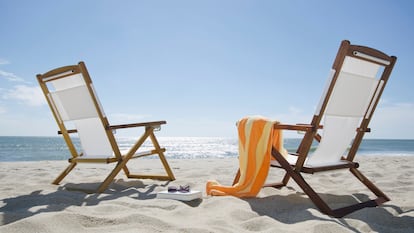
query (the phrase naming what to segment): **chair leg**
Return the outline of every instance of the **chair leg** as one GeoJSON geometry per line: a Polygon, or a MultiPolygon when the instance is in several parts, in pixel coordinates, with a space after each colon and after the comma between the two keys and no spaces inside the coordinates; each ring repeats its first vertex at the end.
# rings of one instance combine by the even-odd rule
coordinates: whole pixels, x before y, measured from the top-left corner
{"type": "Polygon", "coordinates": [[[146,139],[152,132],[152,130],[148,129],[147,129],[141,137],[134,145],[129,151],[127,155],[123,160],[119,161],[115,167],[112,171],[101,184],[98,188],[98,192],[100,193],[105,191],[105,190],[113,180],[119,172],[120,172],[123,168],[129,178],[128,172],[129,173],[128,169],[126,168],[126,164],[138,149],[138,148],[142,146],[146,139]]]}
{"type": "Polygon", "coordinates": [[[137,174],[128,174],[127,176],[128,178],[145,179],[151,179],[162,180],[171,181],[175,180],[174,174],[173,173],[167,161],[163,152],[164,151],[160,146],[154,134],[153,133],[153,129],[152,129],[148,131],[148,135],[145,138],[150,137],[151,140],[155,149],[155,154],[159,154],[158,155],[163,165],[164,169],[167,174],[168,175],[157,175],[137,174]]]}
{"type": "Polygon", "coordinates": [[[158,154],[166,171],[168,175],[170,181],[176,180],[175,179],[174,175],[171,169],[159,144],[158,141],[155,136],[153,132],[150,134],[150,138],[155,148],[158,152],[158,154]]]}
{"type": "Polygon", "coordinates": [[[231,185],[235,185],[237,182],[238,184],[238,182],[240,178],[241,173],[240,175],[240,169],[238,169],[238,170],[235,177],[233,181],[233,184],[231,185]]]}
{"type": "Polygon", "coordinates": [[[304,179],[298,172],[295,172],[289,165],[290,170],[289,172],[294,180],[309,197],[312,201],[320,210],[322,212],[329,215],[333,216],[333,213],[331,208],[322,199],[314,190],[304,179]]]}
{"type": "MultiPolygon", "coordinates": [[[[285,186],[286,186],[290,178],[290,176],[288,172],[286,172],[284,176],[284,177],[281,182],[273,183],[268,183],[263,186],[265,187],[281,188],[285,186]]],[[[278,159],[279,157],[283,157],[278,151],[273,148],[272,150],[272,157],[277,160],[279,161],[278,159]],[[276,157],[273,153],[278,154],[276,157]]],[[[290,166],[289,163],[288,165],[290,166]]]]}
{"type": "Polygon", "coordinates": [[[300,172],[296,172],[284,158],[282,155],[273,149],[272,154],[278,161],[282,167],[287,173],[300,187],[311,200],[318,208],[322,212],[335,218],[339,218],[366,207],[374,207],[379,205],[389,200],[389,198],[381,191],[368,179],[360,172],[355,168],[351,168],[350,171],[364,184],[375,194],[376,194],[378,198],[373,200],[369,200],[364,202],[336,209],[331,209],[328,205],[315,191],[305,180],[301,175],[300,172]]]}
{"type": "Polygon", "coordinates": [[[290,178],[290,175],[287,173],[286,173],[282,181],[283,186],[286,186],[290,178]]]}
{"type": "Polygon", "coordinates": [[[76,162],[71,162],[67,168],[51,183],[57,185],[67,176],[65,175],[68,175],[70,173],[77,164],[76,162]]]}
{"type": "Polygon", "coordinates": [[[287,172],[281,182],[271,183],[267,183],[262,186],[265,187],[271,187],[276,188],[278,189],[286,186],[290,178],[290,176],[287,172]]]}
{"type": "Polygon", "coordinates": [[[359,180],[370,190],[379,198],[375,199],[378,204],[379,205],[385,202],[390,201],[390,198],[385,194],[376,186],[366,177],[356,168],[350,168],[351,173],[355,175],[357,178],[359,180]]]}
{"type": "MultiPolygon", "coordinates": [[[[123,170],[127,177],[130,178],[153,179],[174,181],[175,177],[163,153],[165,149],[161,149],[161,148],[153,132],[155,130],[151,127],[147,127],[143,135],[139,139],[133,146],[128,153],[123,159],[119,161],[115,167],[100,185],[97,190],[98,193],[104,192],[121,170],[123,170]],[[128,162],[142,145],[149,136],[155,148],[154,152],[158,154],[161,161],[167,174],[168,175],[145,175],[131,174],[127,166],[128,162]]],[[[62,179],[78,164],[75,162],[71,162],[69,166],[54,180],[53,184],[59,184],[62,179]]]]}
{"type": "Polygon", "coordinates": [[[129,159],[125,159],[122,161],[117,163],[117,164],[113,170],[111,172],[101,184],[98,188],[97,192],[101,193],[105,191],[106,189],[110,184],[119,172],[123,169],[125,165],[128,160],[129,159]]]}

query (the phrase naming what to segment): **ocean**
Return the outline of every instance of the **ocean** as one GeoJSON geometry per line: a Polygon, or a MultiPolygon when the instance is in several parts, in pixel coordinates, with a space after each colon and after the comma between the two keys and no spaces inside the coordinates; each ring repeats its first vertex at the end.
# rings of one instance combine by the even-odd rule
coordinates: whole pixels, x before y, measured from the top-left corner
{"type": "MultiPolygon", "coordinates": [[[[70,154],[62,137],[46,137],[0,136],[0,162],[13,161],[31,161],[54,160],[65,160],[69,158],[70,154]]],[[[238,157],[238,140],[235,138],[211,137],[158,137],[160,144],[167,149],[165,154],[167,158],[183,159],[196,158],[217,158],[238,157]]],[[[359,149],[358,156],[414,156],[414,140],[367,139],[365,139],[359,149]]],[[[288,139],[285,139],[285,147],[290,151],[294,152],[301,139],[288,139]]],[[[121,138],[117,139],[121,149],[128,149],[130,145],[136,141],[132,138],[121,138]]],[[[76,147],[80,149],[80,142],[75,138],[76,147]]],[[[149,142],[145,142],[144,148],[150,146],[149,142]]]]}

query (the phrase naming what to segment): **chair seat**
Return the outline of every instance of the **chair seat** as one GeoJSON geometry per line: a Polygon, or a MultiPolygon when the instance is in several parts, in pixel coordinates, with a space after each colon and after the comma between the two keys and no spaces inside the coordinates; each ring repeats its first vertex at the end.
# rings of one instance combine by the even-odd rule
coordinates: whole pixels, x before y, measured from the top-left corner
{"type": "MultiPolygon", "coordinates": [[[[304,167],[305,168],[314,169],[330,167],[339,167],[343,166],[347,167],[349,165],[354,163],[345,160],[341,160],[337,161],[320,163],[315,163],[311,161],[310,162],[308,158],[305,160],[304,167]]],[[[289,154],[285,156],[285,158],[291,166],[295,166],[298,158],[298,156],[289,154]]],[[[271,160],[271,166],[278,167],[282,167],[277,160],[271,160]]]]}

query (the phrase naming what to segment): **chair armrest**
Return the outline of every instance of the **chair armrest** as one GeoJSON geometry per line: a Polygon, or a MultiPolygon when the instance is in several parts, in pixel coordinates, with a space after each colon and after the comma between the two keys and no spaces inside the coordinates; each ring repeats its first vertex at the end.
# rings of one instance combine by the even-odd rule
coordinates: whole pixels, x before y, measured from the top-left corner
{"type": "Polygon", "coordinates": [[[155,122],[151,122],[133,123],[129,124],[111,125],[107,128],[113,130],[118,129],[128,128],[137,127],[154,127],[162,125],[160,124],[165,124],[168,122],[164,121],[153,121],[155,122]]]}
{"type": "MultiPolygon", "coordinates": [[[[77,133],[77,130],[75,129],[70,129],[72,130],[67,130],[67,133],[70,133],[68,134],[73,133],[77,133]]],[[[61,132],[60,130],[56,133],[61,134],[62,134],[62,130],[61,132]]]]}
{"type": "Polygon", "coordinates": [[[362,131],[360,132],[365,132],[370,133],[371,132],[371,128],[367,128],[365,129],[361,128],[357,128],[357,132],[362,131]]]}
{"type": "MultiPolygon", "coordinates": [[[[156,127],[162,125],[160,124],[165,124],[168,122],[164,121],[153,121],[155,122],[150,122],[134,123],[128,124],[112,125],[108,126],[107,129],[112,130],[127,128],[138,127],[156,127]]],[[[67,130],[68,133],[77,133],[77,130],[75,129],[70,129],[72,130],[67,130]]],[[[62,134],[62,132],[58,130],[58,134],[62,134]]]]}
{"type": "MultiPolygon", "coordinates": [[[[315,130],[315,127],[313,125],[307,124],[298,124],[294,125],[286,124],[275,124],[274,127],[274,129],[286,130],[303,131],[310,131],[315,130]]],[[[320,128],[322,128],[322,126],[317,127],[320,128]]]]}

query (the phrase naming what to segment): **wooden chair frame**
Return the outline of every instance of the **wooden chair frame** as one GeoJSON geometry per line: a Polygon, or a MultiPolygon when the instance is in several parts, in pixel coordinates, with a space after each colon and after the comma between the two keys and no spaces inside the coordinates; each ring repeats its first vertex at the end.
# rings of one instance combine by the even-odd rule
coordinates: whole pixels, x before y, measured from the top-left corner
{"type": "MultiPolygon", "coordinates": [[[[358,170],[359,164],[353,161],[365,133],[371,131],[368,127],[370,121],[391,73],[396,61],[396,57],[387,55],[375,49],[363,46],[351,45],[349,41],[345,40],[342,42],[332,68],[337,71],[340,71],[346,56],[349,56],[382,65],[384,68],[380,80],[383,84],[378,86],[375,94],[371,100],[369,107],[359,125],[356,135],[346,156],[341,158],[345,163],[336,165],[313,167],[304,166],[314,140],[320,143],[322,136],[317,132],[324,127],[320,124],[329,100],[340,72],[335,72],[319,111],[319,113],[315,114],[310,124],[299,124],[295,125],[283,124],[274,124],[274,130],[286,130],[303,131],[304,135],[298,148],[295,154],[291,154],[298,156],[295,164],[290,164],[280,151],[273,147],[271,155],[276,159],[279,164],[277,167],[285,170],[286,174],[281,182],[275,183],[265,184],[265,187],[271,187],[280,188],[287,185],[291,177],[309,197],[314,204],[318,207],[320,211],[328,215],[339,218],[348,214],[366,207],[374,207],[390,200],[379,188],[358,170]],[[375,194],[377,198],[337,209],[332,209],[310,185],[305,180],[301,173],[307,173],[312,174],[320,172],[337,170],[338,169],[347,169],[373,193],[375,194]]],[[[238,182],[239,172],[235,178],[234,183],[238,182]]]]}
{"type": "Polygon", "coordinates": [[[118,163],[97,189],[97,192],[104,192],[119,172],[123,170],[125,174],[128,178],[168,180],[171,181],[176,179],[164,155],[165,148],[161,148],[155,135],[154,131],[160,128],[162,124],[166,124],[166,121],[158,121],[116,125],[110,125],[108,119],[103,113],[96,95],[93,89],[92,82],[84,62],[79,62],[78,65],[66,66],[55,69],[43,74],[39,74],[36,76],[59,128],[58,133],[62,135],[67,145],[71,155],[68,166],[53,182],[53,184],[58,184],[75,168],[78,163],[118,163]],[[106,158],[83,158],[81,153],[78,152],[74,144],[70,135],[72,133],[77,133],[77,129],[67,129],[65,123],[61,118],[50,97],[50,91],[48,87],[47,82],[67,77],[75,74],[81,74],[85,82],[89,93],[104,128],[105,132],[113,151],[114,155],[106,158]],[[130,159],[153,155],[158,155],[167,174],[163,175],[131,174],[127,166],[127,164],[130,159]],[[113,131],[117,129],[124,129],[134,127],[144,127],[144,132],[126,154],[122,154],[116,141],[113,131]],[[138,150],[149,137],[155,149],[137,153],[138,150]]]}

